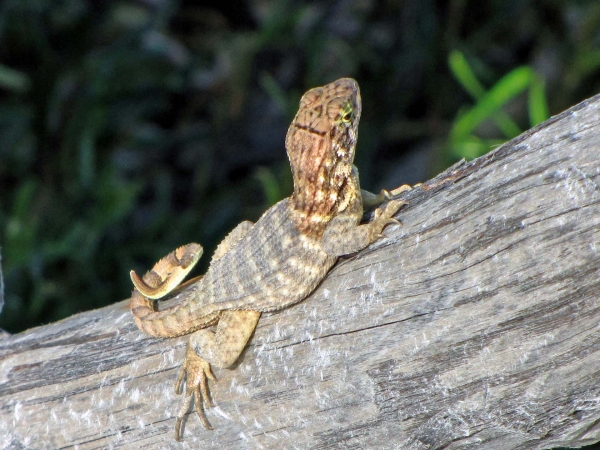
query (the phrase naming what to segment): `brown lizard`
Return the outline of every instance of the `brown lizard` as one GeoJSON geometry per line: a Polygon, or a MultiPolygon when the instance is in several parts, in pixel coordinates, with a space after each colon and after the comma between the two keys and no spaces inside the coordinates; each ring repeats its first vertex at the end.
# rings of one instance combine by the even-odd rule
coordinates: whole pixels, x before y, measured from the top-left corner
{"type": "Polygon", "coordinates": [[[132,270],[131,277],[135,287],[130,304],[134,319],[140,330],[157,337],[173,337],[190,334],[184,363],[177,380],[175,390],[179,395],[184,381],[186,385],[183,405],[176,419],[175,438],[180,441],[182,420],[195,398],[197,416],[208,430],[212,428],[205,417],[203,405],[213,406],[208,391],[207,378],[216,381],[210,367],[229,368],[241,354],[255,327],[262,312],[279,310],[303,300],[316,288],[340,256],[361,250],[380,237],[384,227],[391,223],[400,223],[392,217],[405,202],[390,199],[387,190],[375,195],[360,189],[357,169],[353,165],[361,107],[359,88],[355,79],[343,78],[327,85],[309,90],[301,97],[299,109],[289,128],[286,138],[286,147],[293,175],[294,189],[292,196],[270,207],[255,224],[244,220],[218,246],[205,275],[186,282],[185,299],[180,304],[159,312],[152,299],[162,298],[177,287],[202,254],[202,247],[195,243],[179,248],[161,260],[141,279],[132,270]],[[385,205],[376,209],[372,222],[360,224],[364,208],[380,204],[389,199],[385,205]],[[203,329],[216,323],[216,332],[203,329]]]}

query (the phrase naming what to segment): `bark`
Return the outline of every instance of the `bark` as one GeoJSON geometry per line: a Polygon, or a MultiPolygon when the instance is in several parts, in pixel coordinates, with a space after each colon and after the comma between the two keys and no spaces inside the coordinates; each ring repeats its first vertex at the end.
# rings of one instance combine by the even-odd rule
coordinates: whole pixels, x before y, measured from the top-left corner
{"type": "Polygon", "coordinates": [[[600,100],[599,95],[555,117],[479,159],[454,166],[436,178],[402,196],[411,202],[398,215],[405,225],[388,227],[383,238],[361,253],[340,261],[317,290],[305,301],[284,311],[263,315],[254,336],[234,370],[218,370],[210,389],[217,406],[207,411],[214,430],[206,431],[193,413],[186,418],[183,444],[173,440],[175,418],[182,399],[172,392],[184,351],[185,339],[157,339],[144,335],[135,327],[125,301],[0,340],[0,448],[252,448],[537,449],[591,444],[600,440],[600,100]]]}

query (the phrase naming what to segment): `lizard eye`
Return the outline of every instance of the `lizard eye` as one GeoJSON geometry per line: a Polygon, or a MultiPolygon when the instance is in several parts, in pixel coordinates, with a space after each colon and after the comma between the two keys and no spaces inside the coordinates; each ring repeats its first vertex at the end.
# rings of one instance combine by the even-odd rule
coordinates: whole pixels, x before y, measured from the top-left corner
{"type": "Polygon", "coordinates": [[[350,101],[344,100],[346,101],[332,101],[328,107],[330,112],[330,117],[332,121],[335,125],[344,125],[344,127],[349,127],[352,123],[356,116],[353,105],[350,101]]]}
{"type": "Polygon", "coordinates": [[[354,116],[354,112],[352,106],[349,104],[347,104],[341,109],[340,114],[340,121],[346,124],[352,123],[351,122],[354,116]]]}

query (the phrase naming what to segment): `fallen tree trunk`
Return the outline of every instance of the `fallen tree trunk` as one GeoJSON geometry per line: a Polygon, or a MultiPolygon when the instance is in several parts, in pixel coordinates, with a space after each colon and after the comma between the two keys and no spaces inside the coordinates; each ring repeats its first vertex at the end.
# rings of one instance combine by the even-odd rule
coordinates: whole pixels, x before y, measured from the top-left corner
{"type": "Polygon", "coordinates": [[[217,407],[207,411],[215,430],[205,431],[194,414],[187,417],[183,445],[173,441],[173,428],[181,400],[172,390],[184,352],[185,339],[154,339],[136,329],[125,301],[0,340],[0,445],[4,448],[239,448],[393,448],[397,449],[470,448],[505,449],[576,447],[600,441],[600,99],[599,95],[529,131],[482,158],[455,166],[426,184],[402,195],[411,202],[398,214],[405,226],[389,226],[384,238],[357,255],[342,260],[309,299],[285,311],[263,315],[254,336],[235,370],[217,370],[218,383],[210,385],[217,407]]]}

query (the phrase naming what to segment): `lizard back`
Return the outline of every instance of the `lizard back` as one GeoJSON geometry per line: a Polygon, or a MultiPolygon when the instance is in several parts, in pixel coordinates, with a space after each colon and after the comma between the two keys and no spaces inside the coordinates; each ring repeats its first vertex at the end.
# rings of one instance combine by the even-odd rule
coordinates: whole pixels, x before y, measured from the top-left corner
{"type": "Polygon", "coordinates": [[[268,210],[242,239],[221,258],[213,263],[204,277],[195,287],[198,298],[206,297],[205,301],[195,302],[201,304],[211,303],[211,307],[203,306],[200,314],[218,309],[248,309],[264,312],[284,308],[303,299],[314,289],[337,260],[323,251],[318,240],[304,234],[294,225],[294,210],[290,207],[290,199],[285,199],[268,210]]]}

